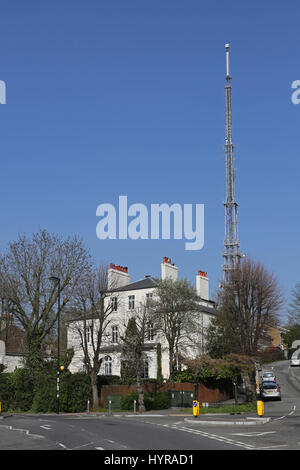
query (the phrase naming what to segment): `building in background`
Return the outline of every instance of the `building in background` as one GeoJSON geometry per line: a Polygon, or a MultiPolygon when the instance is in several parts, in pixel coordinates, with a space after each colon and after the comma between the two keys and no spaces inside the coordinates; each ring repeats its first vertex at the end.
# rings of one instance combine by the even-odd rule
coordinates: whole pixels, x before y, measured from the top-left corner
{"type": "Polygon", "coordinates": [[[4,367],[5,372],[12,372],[16,368],[20,368],[24,366],[24,358],[26,354],[27,350],[25,335],[24,331],[19,327],[14,324],[13,317],[12,315],[2,314],[0,321],[0,341],[2,341],[3,349],[3,354],[1,354],[1,360],[0,364],[4,367]]]}
{"type": "MultiPolygon", "coordinates": [[[[106,301],[111,302],[114,307],[110,317],[110,325],[101,350],[103,360],[100,375],[121,375],[121,351],[120,336],[124,335],[129,318],[134,315],[139,306],[147,306],[155,299],[156,279],[149,275],[142,279],[131,283],[127,267],[111,264],[108,273],[108,289],[112,294],[106,301]]],[[[194,357],[205,352],[205,331],[211,320],[216,314],[213,301],[209,299],[209,282],[206,271],[198,271],[195,281],[195,286],[199,299],[199,306],[197,327],[197,332],[195,332],[193,344],[188,348],[188,357],[194,357]]],[[[144,362],[143,373],[144,378],[151,378],[156,379],[158,374],[158,361],[161,356],[161,373],[166,380],[169,376],[169,356],[168,345],[161,331],[152,330],[150,325],[144,353],[146,358],[144,362]],[[159,349],[161,353],[157,354],[159,349]]],[[[69,322],[68,335],[68,348],[74,348],[74,356],[69,368],[72,373],[84,370],[83,354],[80,342],[80,337],[74,327],[74,322],[80,323],[80,319],[69,322]]],[[[175,281],[178,279],[178,267],[168,258],[164,256],[161,266],[161,279],[169,278],[175,281]]],[[[184,355],[187,351],[179,351],[184,355]]]]}

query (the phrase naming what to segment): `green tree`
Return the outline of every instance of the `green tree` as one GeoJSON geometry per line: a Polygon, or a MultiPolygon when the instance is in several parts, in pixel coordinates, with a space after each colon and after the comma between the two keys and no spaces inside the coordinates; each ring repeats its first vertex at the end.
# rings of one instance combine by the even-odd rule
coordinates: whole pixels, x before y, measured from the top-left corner
{"type": "Polygon", "coordinates": [[[291,326],[290,325],[288,332],[283,335],[283,340],[289,349],[290,348],[292,347],[292,343],[297,340],[300,340],[300,324],[295,324],[291,326]]]}
{"type": "Polygon", "coordinates": [[[127,324],[124,336],[121,336],[122,362],[123,374],[129,377],[135,376],[137,388],[139,411],[141,412],[145,411],[144,395],[141,381],[144,362],[148,359],[145,352],[145,344],[148,339],[150,325],[152,333],[156,332],[155,312],[152,308],[152,305],[147,305],[141,304],[140,306],[136,307],[132,315],[127,324]]]}
{"type": "Polygon", "coordinates": [[[141,382],[141,375],[142,363],[144,358],[143,349],[145,337],[145,327],[143,322],[142,325],[138,325],[135,316],[129,319],[124,337],[121,338],[123,342],[122,347],[122,355],[123,359],[122,361],[123,375],[129,378],[135,376],[136,380],[138,398],[139,412],[145,412],[144,395],[141,382]]]}
{"type": "Polygon", "coordinates": [[[244,355],[230,354],[218,359],[211,358],[210,356],[206,355],[199,356],[194,359],[184,361],[189,371],[194,376],[195,380],[201,381],[210,379],[219,380],[226,379],[231,381],[233,386],[235,386],[239,379],[243,379],[245,383],[247,392],[248,400],[251,401],[255,398],[255,379],[254,381],[255,365],[254,358],[244,355]]]}

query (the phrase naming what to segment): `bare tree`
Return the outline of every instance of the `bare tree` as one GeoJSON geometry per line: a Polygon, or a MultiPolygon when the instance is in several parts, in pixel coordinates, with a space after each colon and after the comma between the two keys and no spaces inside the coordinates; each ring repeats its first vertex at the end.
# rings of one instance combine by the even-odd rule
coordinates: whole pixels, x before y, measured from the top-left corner
{"type": "Polygon", "coordinates": [[[177,360],[180,352],[193,345],[195,340],[195,333],[197,329],[197,321],[200,308],[198,303],[199,299],[193,286],[186,280],[180,280],[174,281],[168,278],[163,280],[158,280],[155,292],[156,298],[154,305],[155,310],[160,322],[160,328],[168,344],[170,379],[173,379],[177,366],[177,360]]]}
{"type": "Polygon", "coordinates": [[[291,325],[296,324],[300,324],[300,283],[297,283],[293,290],[292,291],[291,300],[289,306],[288,312],[289,318],[289,324],[291,325]]]}
{"type": "Polygon", "coordinates": [[[30,238],[19,236],[18,240],[9,244],[5,254],[0,258],[0,281],[1,297],[5,299],[7,311],[12,314],[25,331],[28,350],[28,366],[34,369],[42,364],[42,344],[44,340],[54,327],[58,316],[70,301],[75,289],[80,282],[90,262],[90,258],[80,239],[76,237],[64,239],[41,229],[30,238]],[[59,313],[57,309],[58,287],[49,279],[52,275],[60,278],[60,289],[61,303],[59,313]]]}
{"type": "Polygon", "coordinates": [[[283,297],[277,281],[273,274],[269,273],[261,264],[254,262],[250,259],[246,257],[241,263],[232,273],[228,282],[224,283],[218,294],[217,320],[216,325],[220,335],[223,339],[226,347],[226,353],[233,352],[239,354],[253,355],[257,352],[260,340],[262,339],[268,326],[273,326],[278,324],[280,310],[283,305],[283,297]]]}
{"type": "Polygon", "coordinates": [[[108,267],[103,264],[96,268],[91,268],[86,275],[84,281],[78,289],[73,304],[74,311],[72,315],[73,321],[69,323],[69,328],[79,337],[81,349],[83,353],[83,360],[86,370],[90,377],[92,389],[93,408],[99,407],[99,399],[97,383],[97,377],[100,371],[103,359],[103,355],[102,348],[108,336],[108,328],[111,322],[111,318],[113,313],[117,308],[119,300],[118,295],[111,290],[108,290],[108,267]]]}

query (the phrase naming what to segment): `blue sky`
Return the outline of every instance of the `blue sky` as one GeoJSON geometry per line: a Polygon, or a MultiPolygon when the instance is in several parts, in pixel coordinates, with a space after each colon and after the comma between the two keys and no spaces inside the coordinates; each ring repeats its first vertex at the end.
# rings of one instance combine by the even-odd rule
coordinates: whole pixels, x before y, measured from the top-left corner
{"type": "Polygon", "coordinates": [[[20,233],[30,234],[41,228],[64,235],[80,234],[98,264],[104,261],[127,266],[134,281],[147,275],[159,276],[162,257],[168,255],[179,267],[179,275],[194,282],[198,268],[209,273],[211,295],[215,291],[222,274],[224,227],[225,173],[224,132],[225,43],[230,42],[233,110],[233,139],[235,146],[236,195],[239,206],[239,231],[241,250],[275,274],[288,299],[295,284],[300,281],[299,264],[300,221],[299,216],[299,140],[300,106],[291,103],[291,83],[299,78],[299,2],[266,1],[262,2],[174,0],[54,0],[50,1],[1,1],[0,32],[0,77],[7,85],[7,104],[0,105],[1,207],[1,225],[0,238],[2,249],[20,233]],[[201,251],[185,251],[183,240],[99,240],[96,236],[96,207],[103,202],[117,205],[119,195],[128,195],[128,204],[188,203],[205,205],[205,244],[201,251]]]}

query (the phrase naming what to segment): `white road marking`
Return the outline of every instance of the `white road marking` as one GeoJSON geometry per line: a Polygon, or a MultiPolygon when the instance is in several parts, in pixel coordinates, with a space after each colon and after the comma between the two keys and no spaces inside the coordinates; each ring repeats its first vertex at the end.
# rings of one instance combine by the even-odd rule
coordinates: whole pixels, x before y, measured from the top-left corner
{"type": "Polygon", "coordinates": [[[277,448],[282,447],[286,447],[289,445],[287,444],[282,445],[278,444],[279,445],[270,446],[262,447],[258,447],[257,450],[264,450],[277,448]]]}
{"type": "Polygon", "coordinates": [[[231,435],[237,436],[254,437],[260,436],[268,434],[276,433],[276,431],[271,431],[269,432],[258,432],[242,433],[232,433],[231,435]]]}
{"type": "Polygon", "coordinates": [[[9,425],[0,425],[0,427],[2,427],[10,430],[15,431],[23,432],[30,437],[35,438],[39,438],[43,439],[44,437],[44,436],[36,434],[31,434],[29,430],[18,428],[13,428],[13,426],[9,425]]]}
{"type": "Polygon", "coordinates": [[[217,435],[205,432],[199,430],[195,430],[190,428],[182,427],[178,427],[173,425],[172,427],[177,430],[181,431],[186,432],[204,437],[222,442],[227,444],[234,445],[240,447],[242,447],[246,449],[251,450],[255,449],[255,448],[252,444],[248,444],[238,441],[232,440],[232,439],[217,435]]]}
{"type": "Polygon", "coordinates": [[[57,444],[65,449],[68,449],[67,446],[66,446],[63,444],[56,441],[57,444]]]}

